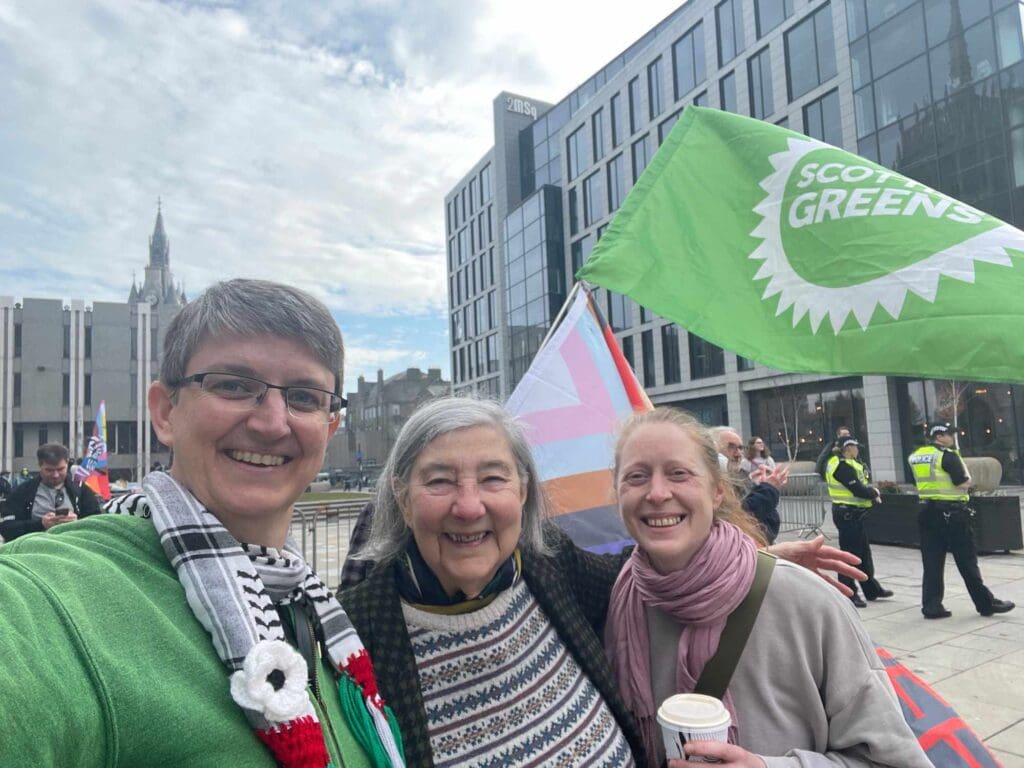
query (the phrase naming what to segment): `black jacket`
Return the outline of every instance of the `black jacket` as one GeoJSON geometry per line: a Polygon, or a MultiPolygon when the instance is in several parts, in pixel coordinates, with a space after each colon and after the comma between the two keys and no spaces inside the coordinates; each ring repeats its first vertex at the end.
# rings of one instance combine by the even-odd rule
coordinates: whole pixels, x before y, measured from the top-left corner
{"type": "MultiPolygon", "coordinates": [[[[544,531],[555,552],[550,558],[523,553],[523,578],[569,652],[606,703],[629,742],[637,765],[645,765],[644,749],[636,726],[620,695],[601,642],[612,587],[630,549],[620,556],[596,555],[580,550],[552,523],[544,531]]],[[[401,606],[393,563],[383,563],[374,568],[366,580],[338,596],[371,657],[380,692],[395,713],[402,736],[407,765],[427,768],[433,764],[428,725],[420,688],[417,668],[401,606]]]]}
{"type": "Polygon", "coordinates": [[[828,462],[834,453],[838,453],[838,441],[833,441],[825,445],[818,457],[815,464],[815,471],[822,479],[827,481],[826,471],[828,462]]]}
{"type": "MultiPolygon", "coordinates": [[[[42,478],[36,477],[19,485],[0,506],[0,536],[7,542],[29,533],[45,530],[40,519],[33,519],[32,512],[37,491],[42,478]]],[[[70,473],[64,483],[65,493],[78,517],[86,517],[100,512],[100,504],[98,498],[88,486],[78,486],[71,480],[70,473]]]]}
{"type": "Polygon", "coordinates": [[[756,518],[762,529],[768,544],[773,544],[779,532],[781,523],[778,508],[780,493],[775,487],[767,483],[758,483],[750,491],[742,500],[742,508],[756,518]]]}

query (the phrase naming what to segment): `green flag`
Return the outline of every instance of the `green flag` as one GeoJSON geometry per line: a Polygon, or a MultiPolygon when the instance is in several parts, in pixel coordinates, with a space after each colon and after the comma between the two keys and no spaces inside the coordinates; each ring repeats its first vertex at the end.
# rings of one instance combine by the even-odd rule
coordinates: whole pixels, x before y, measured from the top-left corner
{"type": "Polygon", "coordinates": [[[1024,382],[1024,233],[992,216],[855,155],[766,122],[708,108],[689,107],[630,194],[577,277],[625,295],[715,344],[767,365],[788,371],[903,375],[1024,382]]]}

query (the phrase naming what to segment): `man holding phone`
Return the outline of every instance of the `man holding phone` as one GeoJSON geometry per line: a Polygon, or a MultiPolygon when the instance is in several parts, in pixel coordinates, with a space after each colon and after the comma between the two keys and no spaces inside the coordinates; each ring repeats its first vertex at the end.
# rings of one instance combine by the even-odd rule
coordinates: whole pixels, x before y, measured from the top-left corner
{"type": "Polygon", "coordinates": [[[87,487],[75,485],[69,476],[68,469],[69,451],[64,445],[49,442],[39,447],[37,454],[39,465],[38,477],[20,484],[7,498],[0,509],[0,536],[3,540],[10,541],[28,533],[49,530],[55,526],[73,521],[100,512],[98,497],[87,487]]]}

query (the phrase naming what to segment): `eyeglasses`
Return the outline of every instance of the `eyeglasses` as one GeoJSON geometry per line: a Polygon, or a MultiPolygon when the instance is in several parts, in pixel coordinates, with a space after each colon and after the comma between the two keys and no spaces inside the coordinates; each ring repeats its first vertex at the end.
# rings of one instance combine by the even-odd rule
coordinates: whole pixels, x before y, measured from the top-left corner
{"type": "Polygon", "coordinates": [[[198,384],[204,394],[212,395],[227,407],[238,411],[254,409],[262,403],[270,389],[281,390],[289,414],[297,418],[331,422],[336,418],[339,411],[347,405],[347,400],[327,390],[308,386],[284,386],[271,384],[258,378],[229,373],[209,371],[190,375],[170,385],[178,388],[194,383],[198,384]]]}
{"type": "Polygon", "coordinates": [[[65,494],[63,490],[59,490],[55,492],[54,503],[54,507],[55,511],[60,509],[63,505],[65,500],[65,494]]]}

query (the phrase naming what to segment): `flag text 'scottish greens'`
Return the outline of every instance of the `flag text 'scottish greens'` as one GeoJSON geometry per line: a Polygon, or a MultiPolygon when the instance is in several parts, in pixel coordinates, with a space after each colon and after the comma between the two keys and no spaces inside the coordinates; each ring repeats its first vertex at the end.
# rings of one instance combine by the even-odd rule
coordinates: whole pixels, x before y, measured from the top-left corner
{"type": "Polygon", "coordinates": [[[743,356],[783,370],[828,373],[869,373],[1007,381],[1024,379],[1024,233],[987,214],[860,157],[777,126],[713,109],[689,107],[635,186],[578,277],[627,296],[706,339],[743,356]]]}

